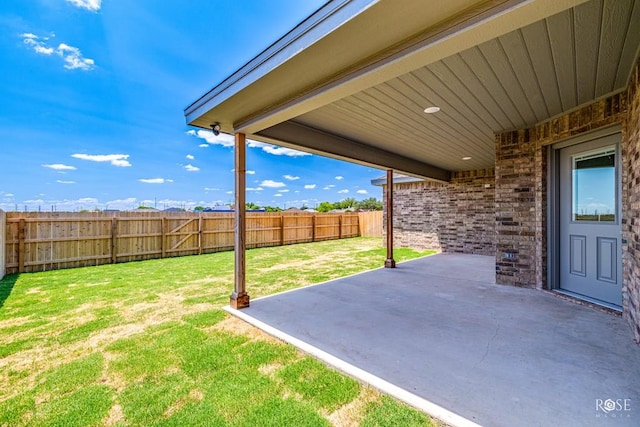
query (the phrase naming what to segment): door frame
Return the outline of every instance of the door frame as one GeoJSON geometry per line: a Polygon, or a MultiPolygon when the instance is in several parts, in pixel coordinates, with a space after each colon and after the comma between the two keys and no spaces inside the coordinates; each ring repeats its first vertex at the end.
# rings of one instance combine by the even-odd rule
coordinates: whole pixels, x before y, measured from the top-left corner
{"type": "MultiPolygon", "coordinates": [[[[556,291],[561,291],[560,286],[560,183],[559,175],[560,169],[560,150],[564,148],[613,135],[622,131],[621,123],[617,123],[596,130],[561,140],[549,146],[547,153],[547,198],[546,203],[547,235],[547,288],[556,291]]],[[[618,143],[617,150],[618,155],[617,174],[617,204],[616,209],[618,213],[620,227],[622,232],[622,211],[623,207],[621,179],[623,163],[621,147],[618,143]]],[[[621,308],[598,301],[571,294],[577,298],[620,311],[621,308]]],[[[622,287],[624,290],[624,274],[622,287]]]]}

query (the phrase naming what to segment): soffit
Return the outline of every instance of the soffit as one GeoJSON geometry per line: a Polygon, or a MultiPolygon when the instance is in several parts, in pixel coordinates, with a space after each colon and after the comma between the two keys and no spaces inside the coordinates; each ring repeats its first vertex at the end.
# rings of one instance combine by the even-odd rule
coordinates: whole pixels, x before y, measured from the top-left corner
{"type": "Polygon", "coordinates": [[[544,120],[625,88],[640,47],[640,0],[594,0],[564,11],[473,47],[295,117],[293,121],[352,140],[397,153],[451,171],[494,167],[494,133],[532,126],[544,120]],[[441,107],[440,113],[428,115],[422,111],[431,104],[441,107]],[[469,155],[471,160],[463,161],[469,155]]]}
{"type": "Polygon", "coordinates": [[[504,4],[521,2],[525,0],[452,0],[432,2],[426,8],[423,0],[405,0],[401,3],[393,1],[359,0],[336,0],[328,3],[310,17],[236,73],[234,86],[233,75],[186,109],[187,121],[196,126],[209,127],[211,120],[221,121],[224,131],[232,131],[235,123],[262,110],[268,110],[271,106],[305,91],[353,66],[374,56],[380,51],[403,41],[428,28],[437,27],[461,14],[461,10],[473,15],[504,4]]]}

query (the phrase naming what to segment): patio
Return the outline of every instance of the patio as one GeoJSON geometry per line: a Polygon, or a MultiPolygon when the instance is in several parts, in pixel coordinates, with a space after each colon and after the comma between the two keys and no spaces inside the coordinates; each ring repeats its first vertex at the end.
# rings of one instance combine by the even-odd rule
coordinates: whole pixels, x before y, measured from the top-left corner
{"type": "Polygon", "coordinates": [[[522,425],[637,425],[640,421],[640,347],[634,344],[630,327],[622,318],[568,301],[545,292],[494,284],[496,258],[476,255],[440,254],[400,264],[397,269],[381,269],[255,300],[242,311],[227,309],[233,314],[332,364],[338,368],[412,404],[453,425],[517,426],[522,425]]]}

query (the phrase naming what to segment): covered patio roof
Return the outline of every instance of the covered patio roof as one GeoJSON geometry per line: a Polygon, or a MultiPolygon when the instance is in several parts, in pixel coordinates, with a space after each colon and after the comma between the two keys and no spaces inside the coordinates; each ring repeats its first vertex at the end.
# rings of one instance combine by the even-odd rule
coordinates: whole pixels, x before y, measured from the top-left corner
{"type": "Polygon", "coordinates": [[[640,349],[633,343],[631,330],[622,318],[573,303],[545,291],[496,285],[494,281],[494,258],[480,255],[440,254],[399,264],[397,268],[377,270],[254,300],[249,308],[229,312],[302,349],[346,372],[439,418],[450,425],[520,426],[578,426],[601,425],[637,426],[640,415],[637,405],[640,400],[640,349]],[[618,409],[607,412],[598,407],[598,399],[627,401],[627,410],[618,409]]]}
{"type": "Polygon", "coordinates": [[[224,133],[244,133],[250,138],[359,163],[397,170],[410,175],[447,181],[453,171],[493,167],[495,154],[494,133],[527,127],[625,88],[640,48],[640,12],[640,0],[454,0],[425,4],[420,0],[406,0],[400,5],[392,0],[332,0],[185,110],[188,124],[210,130],[212,123],[220,123],[224,133]],[[425,114],[424,109],[433,105],[441,108],[437,114],[425,114]]]}

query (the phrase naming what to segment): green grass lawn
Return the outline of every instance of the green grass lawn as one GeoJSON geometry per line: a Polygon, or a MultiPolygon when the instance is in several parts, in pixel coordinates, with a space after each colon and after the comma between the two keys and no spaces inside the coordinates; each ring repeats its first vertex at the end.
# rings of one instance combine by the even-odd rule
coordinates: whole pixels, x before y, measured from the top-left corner
{"type": "MultiPolygon", "coordinates": [[[[9,276],[0,281],[0,426],[219,426],[321,426],[334,425],[391,426],[430,425],[430,418],[341,374],[291,347],[226,314],[221,308],[227,304],[233,281],[233,252],[9,276]]],[[[247,288],[252,298],[335,278],[380,266],[386,256],[379,239],[358,238],[253,250],[247,252],[247,288]]],[[[398,262],[426,254],[401,248],[394,253],[398,262]]]]}

